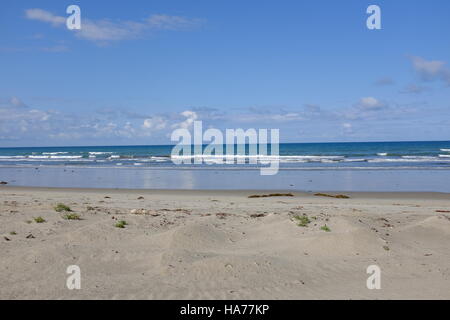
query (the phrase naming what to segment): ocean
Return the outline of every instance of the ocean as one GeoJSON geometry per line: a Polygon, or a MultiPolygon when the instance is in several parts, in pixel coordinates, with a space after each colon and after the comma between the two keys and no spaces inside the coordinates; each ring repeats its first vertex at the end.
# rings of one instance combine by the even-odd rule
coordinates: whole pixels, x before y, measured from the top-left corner
{"type": "MultiPolygon", "coordinates": [[[[403,168],[410,169],[418,168],[450,169],[450,141],[440,142],[431,142],[377,142],[355,143],[304,143],[280,144],[279,161],[282,168],[317,169],[337,169],[341,168],[356,169],[399,169],[403,168]]],[[[35,166],[98,167],[136,166],[162,168],[174,167],[171,157],[172,145],[162,145],[160,146],[108,146],[86,147],[40,147],[18,148],[0,148],[0,166],[18,167],[35,166]]],[[[231,166],[214,163],[194,166],[198,168],[207,167],[227,167],[231,166]]],[[[238,167],[241,168],[251,167],[250,162],[238,167]]]]}
{"type": "Polygon", "coordinates": [[[450,141],[429,141],[425,142],[374,142],[352,143],[303,143],[279,144],[279,173],[271,177],[261,177],[258,168],[263,164],[250,162],[248,157],[244,163],[225,164],[217,163],[217,158],[209,159],[208,163],[175,165],[171,158],[172,145],[152,146],[42,147],[0,148],[0,179],[12,185],[71,187],[189,189],[281,189],[316,190],[383,191],[433,191],[450,192],[450,141]]]}

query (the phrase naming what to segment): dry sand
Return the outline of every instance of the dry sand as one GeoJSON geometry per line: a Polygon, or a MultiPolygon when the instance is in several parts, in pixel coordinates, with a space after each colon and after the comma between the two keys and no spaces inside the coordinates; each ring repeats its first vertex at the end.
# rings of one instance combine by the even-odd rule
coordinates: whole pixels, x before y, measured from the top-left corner
{"type": "Polygon", "coordinates": [[[114,299],[329,299],[450,299],[450,212],[436,212],[450,210],[450,195],[434,193],[346,193],[351,199],[337,199],[296,192],[292,197],[247,198],[250,195],[268,193],[252,191],[195,191],[105,190],[26,188],[2,186],[0,192],[0,299],[114,299]],[[81,269],[81,290],[68,290],[66,286],[66,267],[77,264],[81,269]],[[378,265],[381,269],[381,290],[369,290],[366,286],[368,265],[378,265]],[[68,204],[83,220],[67,220],[52,208],[58,203],[68,204]],[[300,227],[294,216],[307,215],[311,222],[307,227],[300,227]],[[114,227],[118,220],[126,220],[128,224],[123,228],[114,227]],[[45,219],[45,223],[36,223],[33,219],[39,216],[45,219]],[[145,214],[131,210],[145,208],[145,214]],[[319,229],[326,224],[331,232],[319,229]]]}

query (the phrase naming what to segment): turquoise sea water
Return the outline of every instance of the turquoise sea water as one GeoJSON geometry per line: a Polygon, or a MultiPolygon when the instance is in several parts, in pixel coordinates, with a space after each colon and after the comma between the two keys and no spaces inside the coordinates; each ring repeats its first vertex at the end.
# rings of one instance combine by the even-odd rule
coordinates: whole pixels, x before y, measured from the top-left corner
{"type": "Polygon", "coordinates": [[[216,161],[209,161],[209,163],[176,165],[172,162],[171,153],[173,146],[120,146],[74,147],[6,148],[0,148],[0,180],[5,181],[10,185],[25,186],[114,188],[175,189],[244,189],[291,190],[314,191],[318,190],[355,191],[425,191],[450,192],[450,141],[442,142],[392,142],[280,144],[280,170],[275,176],[261,176],[259,167],[265,165],[260,163],[249,163],[250,158],[245,158],[245,163],[221,164],[216,161]]]}
{"type": "MultiPolygon", "coordinates": [[[[381,142],[359,143],[319,143],[297,144],[280,144],[280,168],[319,169],[334,169],[338,168],[361,169],[374,169],[383,168],[387,169],[442,168],[450,168],[450,141],[443,142],[381,142]]],[[[9,166],[66,166],[113,167],[122,166],[162,168],[175,167],[171,158],[171,153],[173,146],[101,146],[97,147],[45,147],[23,148],[0,148],[0,167],[9,166]]],[[[209,161],[209,164],[191,165],[185,163],[184,167],[209,168],[230,168],[230,164],[220,164],[216,161],[209,161]]],[[[252,167],[247,158],[247,163],[235,164],[234,167],[245,168],[252,167]]]]}

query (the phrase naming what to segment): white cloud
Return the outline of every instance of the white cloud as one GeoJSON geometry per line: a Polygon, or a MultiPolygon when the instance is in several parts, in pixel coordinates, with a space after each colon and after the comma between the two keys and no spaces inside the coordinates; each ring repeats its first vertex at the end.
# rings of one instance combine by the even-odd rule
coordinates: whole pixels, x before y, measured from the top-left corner
{"type": "Polygon", "coordinates": [[[237,122],[248,123],[271,123],[275,122],[279,123],[286,122],[293,122],[297,121],[304,120],[304,118],[300,113],[294,112],[288,112],[284,113],[267,113],[269,114],[261,113],[239,114],[238,116],[232,115],[228,118],[237,122]]]}
{"type": "Polygon", "coordinates": [[[378,110],[382,109],[386,107],[386,104],[373,97],[363,97],[365,98],[361,98],[358,104],[358,107],[365,110],[378,110]]]}
{"type": "Polygon", "coordinates": [[[353,125],[350,123],[343,123],[342,126],[344,135],[345,134],[352,134],[353,132],[353,125]]]}
{"type": "Polygon", "coordinates": [[[374,97],[368,96],[370,97],[364,97],[362,98],[350,108],[346,108],[339,112],[334,112],[334,117],[338,119],[359,120],[365,120],[374,119],[378,118],[383,115],[388,115],[390,111],[392,111],[388,104],[374,97]]]}
{"type": "Polygon", "coordinates": [[[194,121],[198,119],[198,116],[196,112],[195,111],[187,110],[183,112],[180,115],[185,118],[185,120],[176,124],[172,125],[172,128],[181,128],[188,129],[192,126],[194,121]]]}
{"type": "Polygon", "coordinates": [[[11,97],[9,101],[11,106],[20,108],[27,107],[25,103],[18,98],[14,96],[12,97],[11,97]]]}
{"type": "MultiPolygon", "coordinates": [[[[155,14],[142,21],[129,21],[101,19],[102,20],[93,20],[82,17],[81,30],[74,30],[75,35],[80,38],[96,42],[100,44],[112,41],[117,41],[135,39],[141,37],[147,31],[165,30],[178,31],[191,29],[200,25],[203,21],[199,19],[192,19],[185,17],[160,14],[155,14]]],[[[66,17],[61,16],[57,16],[45,10],[36,8],[25,10],[25,16],[29,19],[49,23],[54,27],[61,27],[65,25],[66,17]]]]}
{"type": "MultiPolygon", "coordinates": [[[[195,120],[202,120],[205,128],[214,127],[219,129],[245,127],[274,128],[278,127],[287,133],[285,138],[295,140],[289,133],[300,128],[305,132],[317,132],[317,139],[328,139],[325,134],[331,137],[342,136],[354,137],[356,133],[363,134],[365,125],[386,120],[402,120],[411,119],[417,112],[412,105],[399,105],[392,102],[388,104],[374,97],[362,98],[351,106],[340,110],[323,108],[315,105],[288,110],[284,107],[280,108],[271,107],[268,112],[263,108],[247,109],[235,109],[235,111],[221,112],[213,108],[190,108],[178,113],[138,114],[130,110],[123,111],[115,109],[100,113],[71,113],[40,109],[27,105],[18,96],[0,100],[0,145],[42,145],[63,144],[67,145],[82,144],[143,144],[168,143],[171,131],[180,128],[191,130],[195,120]]],[[[431,113],[428,107],[425,116],[439,112],[431,113]]]]}
{"type": "Polygon", "coordinates": [[[77,37],[82,38],[88,40],[100,42],[125,40],[134,39],[138,37],[145,28],[145,24],[130,22],[114,22],[107,20],[92,21],[90,20],[83,20],[82,29],[76,32],[77,37]]]}
{"type": "Polygon", "coordinates": [[[446,62],[442,61],[428,61],[423,58],[415,56],[411,58],[412,63],[415,70],[420,76],[423,80],[428,81],[437,80],[441,80],[445,82],[450,86],[450,69],[446,67],[446,62]]]}
{"type": "Polygon", "coordinates": [[[388,77],[382,77],[384,78],[377,79],[374,84],[378,86],[386,86],[393,85],[395,82],[392,78],[388,77]]]}
{"type": "Polygon", "coordinates": [[[183,30],[192,28],[197,26],[201,24],[203,20],[197,19],[189,19],[184,17],[178,16],[173,16],[162,14],[155,14],[150,16],[147,20],[147,24],[154,29],[169,30],[183,30]]]}
{"type": "Polygon", "coordinates": [[[407,86],[404,89],[400,90],[400,93],[409,94],[418,94],[423,92],[427,90],[429,88],[422,86],[420,86],[415,84],[411,84],[407,86]]]}
{"type": "Polygon", "coordinates": [[[53,26],[57,26],[64,25],[66,21],[66,18],[59,16],[57,16],[49,12],[42,9],[36,8],[32,8],[34,9],[29,9],[25,10],[25,14],[27,18],[31,20],[35,20],[52,24],[53,26]]]}
{"type": "Polygon", "coordinates": [[[167,122],[166,120],[159,116],[157,116],[147,119],[145,119],[142,126],[144,129],[155,130],[161,130],[165,128],[166,128],[167,122]]]}

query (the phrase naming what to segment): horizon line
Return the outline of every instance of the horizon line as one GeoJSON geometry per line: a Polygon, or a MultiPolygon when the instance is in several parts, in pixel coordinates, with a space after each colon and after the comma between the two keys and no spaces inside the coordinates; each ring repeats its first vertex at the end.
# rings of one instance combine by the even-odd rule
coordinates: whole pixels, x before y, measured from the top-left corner
{"type": "MultiPolygon", "coordinates": [[[[98,147],[155,147],[174,146],[178,144],[134,144],[129,145],[70,145],[48,146],[26,146],[8,147],[4,147],[0,146],[0,149],[8,149],[31,148],[69,148],[98,147]]],[[[392,140],[388,141],[339,141],[331,142],[333,141],[323,142],[280,142],[279,145],[296,144],[334,144],[367,143],[387,143],[418,142],[450,142],[450,140],[399,140],[395,141],[392,140]]],[[[208,144],[201,144],[204,145],[210,145],[208,144]]],[[[244,144],[248,146],[248,143],[244,144]]],[[[199,145],[197,144],[191,144],[194,145],[199,145]]],[[[226,145],[225,143],[222,145],[226,145]]]]}

